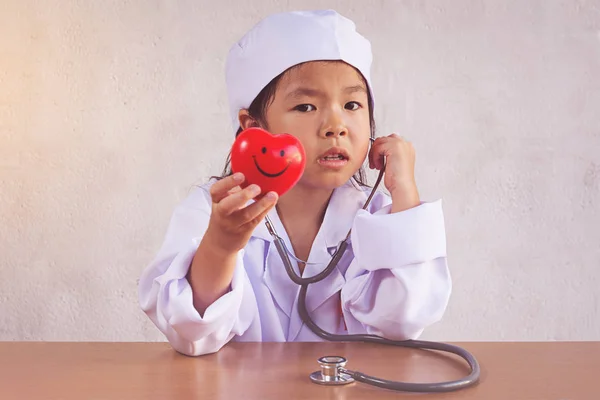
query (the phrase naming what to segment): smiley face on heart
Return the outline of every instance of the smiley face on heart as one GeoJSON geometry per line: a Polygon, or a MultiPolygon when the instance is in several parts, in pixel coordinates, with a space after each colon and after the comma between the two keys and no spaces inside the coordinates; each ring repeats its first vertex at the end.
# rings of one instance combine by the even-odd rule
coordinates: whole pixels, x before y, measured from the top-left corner
{"type": "Polygon", "coordinates": [[[282,134],[274,135],[262,129],[253,127],[245,130],[238,135],[231,149],[231,166],[233,172],[242,172],[246,178],[244,183],[240,186],[244,188],[251,184],[257,184],[261,189],[261,195],[273,190],[281,196],[296,184],[302,175],[306,164],[304,148],[297,138],[288,134],[282,134]]]}

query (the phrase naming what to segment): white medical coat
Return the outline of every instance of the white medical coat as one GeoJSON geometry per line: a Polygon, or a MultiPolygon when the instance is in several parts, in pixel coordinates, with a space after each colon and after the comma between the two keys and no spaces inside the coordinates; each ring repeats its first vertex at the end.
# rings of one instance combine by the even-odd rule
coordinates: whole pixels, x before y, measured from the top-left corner
{"type": "MultiPolygon", "coordinates": [[[[361,210],[369,194],[370,188],[360,188],[351,181],[333,192],[321,226],[311,248],[307,262],[303,273],[304,277],[313,276],[326,266],[338,245],[352,227],[351,242],[335,270],[324,280],[309,286],[307,293],[307,309],[316,323],[326,331],[339,334],[369,333],[400,340],[417,338],[427,326],[439,320],[445,311],[451,291],[451,279],[447,265],[445,229],[441,201],[426,203],[402,212],[390,214],[391,198],[380,191],[373,198],[367,210],[361,210]]],[[[211,200],[209,192],[212,181],[195,190],[175,209],[163,244],[157,255],[141,276],[139,284],[139,297],[141,308],[166,337],[175,350],[188,355],[200,355],[216,352],[230,341],[322,341],[303,323],[297,309],[299,287],[290,280],[270,235],[263,222],[258,225],[244,249],[239,251],[230,290],[207,308],[202,317],[194,307],[191,286],[186,278],[192,259],[207,228],[211,212],[211,200]]],[[[277,232],[284,240],[288,249],[293,249],[275,208],[268,213],[277,232]]],[[[299,265],[291,259],[297,274],[299,265]]]]}

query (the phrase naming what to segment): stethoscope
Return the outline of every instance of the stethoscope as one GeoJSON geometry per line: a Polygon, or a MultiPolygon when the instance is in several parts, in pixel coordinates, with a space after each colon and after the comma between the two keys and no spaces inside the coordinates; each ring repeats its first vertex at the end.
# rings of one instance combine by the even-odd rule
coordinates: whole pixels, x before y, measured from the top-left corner
{"type": "MultiPolygon", "coordinates": [[[[470,387],[478,382],[480,374],[480,367],[475,357],[466,350],[458,346],[442,343],[418,340],[395,341],[371,334],[362,334],[340,335],[330,333],[323,330],[313,321],[306,308],[306,297],[308,285],[323,280],[334,270],[348,247],[351,230],[340,244],[326,268],[321,272],[311,277],[303,278],[297,275],[293,268],[288,254],[298,261],[305,263],[290,253],[281,237],[277,234],[271,221],[267,215],[265,223],[291,280],[301,286],[298,301],[298,309],[301,319],[315,334],[323,339],[331,341],[354,342],[368,342],[412,348],[435,350],[456,354],[467,362],[471,370],[470,374],[466,377],[458,380],[435,383],[411,383],[387,380],[367,375],[361,372],[346,369],[347,358],[339,356],[325,356],[318,359],[321,370],[310,374],[311,381],[318,384],[331,385],[340,385],[347,384],[357,381],[387,389],[410,392],[448,392],[470,387]]],[[[367,208],[382,178],[385,168],[385,164],[380,172],[376,182],[362,210],[367,208]]]]}

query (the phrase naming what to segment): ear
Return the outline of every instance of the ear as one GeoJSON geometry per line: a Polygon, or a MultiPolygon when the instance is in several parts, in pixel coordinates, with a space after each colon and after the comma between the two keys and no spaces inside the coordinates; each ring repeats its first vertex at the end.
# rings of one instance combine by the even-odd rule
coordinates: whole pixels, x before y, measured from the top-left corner
{"type": "Polygon", "coordinates": [[[250,115],[247,109],[243,109],[239,111],[238,118],[240,125],[240,126],[243,130],[247,129],[251,127],[260,127],[260,124],[252,117],[250,115]]]}

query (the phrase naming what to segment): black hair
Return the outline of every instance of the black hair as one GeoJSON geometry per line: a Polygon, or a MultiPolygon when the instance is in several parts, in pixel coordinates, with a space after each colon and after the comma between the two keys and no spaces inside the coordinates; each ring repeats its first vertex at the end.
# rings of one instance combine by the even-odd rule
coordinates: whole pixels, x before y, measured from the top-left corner
{"type": "MultiPolygon", "coordinates": [[[[287,72],[297,67],[296,65],[280,74],[270,81],[260,92],[251,103],[247,110],[249,115],[255,120],[266,127],[266,113],[268,108],[274,99],[275,93],[279,82],[287,72]]],[[[369,115],[370,127],[370,136],[374,139],[376,129],[374,117],[374,106],[371,91],[367,89],[369,115]]],[[[366,182],[366,173],[363,166],[357,171],[353,177],[358,184],[362,186],[369,186],[366,182]]],[[[225,166],[222,172],[221,176],[214,176],[210,178],[220,179],[224,178],[232,174],[231,165],[231,152],[227,157],[225,166]]],[[[241,126],[236,133],[236,138],[244,130],[241,126]]]]}

